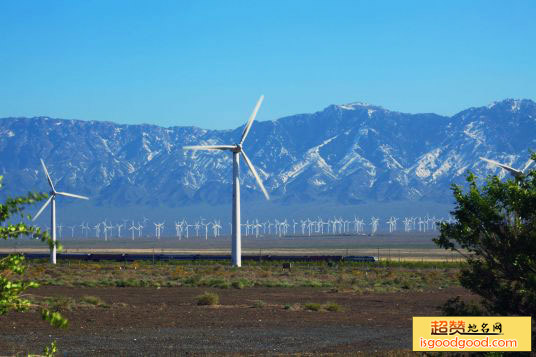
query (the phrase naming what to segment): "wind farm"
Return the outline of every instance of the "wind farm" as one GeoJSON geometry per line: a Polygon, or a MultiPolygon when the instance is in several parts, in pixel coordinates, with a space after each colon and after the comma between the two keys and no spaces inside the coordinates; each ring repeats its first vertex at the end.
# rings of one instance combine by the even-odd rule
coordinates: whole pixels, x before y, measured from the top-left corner
{"type": "MultiPolygon", "coordinates": [[[[222,225],[222,217],[204,218],[174,217],[175,234],[170,230],[162,236],[166,228],[165,219],[151,222],[144,216],[135,218],[123,218],[114,222],[105,216],[92,222],[88,221],[76,222],[70,220],[71,240],[64,240],[66,251],[80,254],[109,253],[109,259],[114,260],[118,251],[135,259],[136,254],[147,254],[158,250],[160,254],[171,254],[178,260],[181,253],[186,259],[192,254],[225,257],[228,251],[221,244],[230,238],[231,252],[231,266],[240,267],[242,258],[242,236],[254,243],[248,250],[248,259],[254,256],[262,257],[262,251],[275,257],[301,256],[304,261],[310,256],[341,257],[343,251],[346,256],[364,254],[363,259],[379,260],[383,251],[398,250],[399,259],[412,260],[444,259],[448,261],[450,255],[436,249],[431,240],[442,223],[453,223],[451,216],[438,217],[429,215],[404,217],[404,234],[400,233],[398,222],[400,218],[392,215],[384,220],[373,215],[367,217],[354,215],[352,219],[345,210],[344,216],[322,217],[300,217],[289,215],[277,218],[249,217],[243,223],[241,219],[240,190],[240,156],[244,159],[251,175],[266,200],[271,199],[257,171],[243,149],[244,144],[265,96],[260,96],[242,131],[238,145],[188,145],[181,147],[185,152],[192,151],[193,155],[187,159],[195,161],[200,159],[194,154],[199,151],[232,151],[232,208],[231,220],[222,225]],[[131,236],[122,238],[121,229],[129,230],[131,236]],[[379,235],[386,237],[393,236],[393,240],[373,239],[379,235]],[[412,248],[416,238],[421,242],[412,248]],[[153,233],[148,226],[154,226],[153,233]]],[[[49,198],[33,218],[34,222],[51,202],[51,224],[43,226],[43,230],[50,232],[53,242],[57,240],[56,231],[62,232],[63,224],[56,222],[55,205],[56,195],[88,200],[88,197],[62,192],[57,192],[43,160],[41,164],[51,190],[49,198]]],[[[28,254],[42,254],[43,249],[30,244],[16,244],[19,251],[28,254]]],[[[52,246],[50,253],[50,263],[56,264],[56,246],[52,246]]],[[[531,164],[529,159],[524,170],[531,164]]],[[[9,252],[10,248],[5,248],[3,252],[9,252]]],[[[487,162],[498,163],[481,158],[487,162]]]]}
{"type": "Polygon", "coordinates": [[[535,58],[535,2],[526,0],[511,2],[468,1],[403,3],[388,0],[337,2],[209,2],[59,2],[0,2],[3,31],[0,43],[0,344],[0,356],[413,356],[417,354],[535,353],[536,191],[536,70],[527,59],[535,58]]]}
{"type": "MultiPolygon", "coordinates": [[[[235,338],[227,331],[261,326],[262,334],[251,334],[252,342],[228,351],[240,352],[247,348],[265,353],[279,335],[268,326],[275,324],[286,329],[304,352],[320,346],[310,343],[311,330],[319,340],[329,341],[333,330],[344,337],[344,351],[376,348],[384,339],[376,324],[386,325],[393,332],[407,320],[409,314],[439,314],[438,307],[453,293],[472,301],[476,297],[460,286],[456,276],[466,264],[468,251],[450,252],[435,245],[442,227],[455,225],[457,221],[444,203],[387,202],[371,204],[365,200],[341,203],[313,198],[310,192],[322,193],[327,180],[343,181],[341,174],[361,155],[344,155],[338,172],[324,147],[337,140],[337,134],[304,151],[304,159],[293,161],[275,181],[266,163],[266,144],[257,129],[264,123],[254,123],[264,99],[261,95],[244,126],[219,138],[188,136],[162,147],[177,146],[173,155],[180,157],[179,165],[190,167],[195,174],[186,174],[174,187],[193,185],[191,199],[204,200],[219,192],[224,198],[207,205],[194,206],[182,197],[181,205],[173,205],[174,195],[168,190],[157,206],[134,209],[121,206],[114,210],[97,205],[86,206],[95,199],[104,203],[102,195],[78,184],[84,177],[74,161],[69,161],[67,170],[55,163],[51,175],[43,159],[38,159],[35,172],[46,175],[49,196],[32,218],[33,224],[51,236],[50,248],[35,240],[16,240],[0,242],[0,255],[22,254],[32,264],[24,277],[37,279],[43,295],[51,291],[67,300],[46,297],[46,306],[68,313],[76,329],[87,329],[95,336],[107,335],[103,344],[90,337],[90,343],[98,352],[109,351],[135,353],[140,350],[155,351],[154,343],[142,339],[138,347],[129,345],[121,328],[128,324],[137,335],[146,327],[174,326],[177,316],[196,312],[183,327],[196,339],[204,339],[205,331],[195,326],[238,317],[243,323],[223,323],[208,345],[190,344],[172,327],[173,338],[166,332],[153,336],[154,340],[169,339],[173,351],[222,353],[221,341],[235,338]],[[155,301],[154,289],[166,291],[157,295],[161,313],[153,320],[143,312],[152,309],[146,301],[155,301]],[[362,335],[350,332],[363,327],[370,329],[370,343],[363,345],[359,340],[362,335]],[[307,176],[307,184],[318,191],[313,191],[302,184],[292,196],[287,196],[302,174],[307,176]],[[61,210],[56,210],[57,197],[77,198],[87,202],[61,202],[61,210]],[[89,306],[99,312],[99,326],[83,323],[93,318],[89,306]],[[89,192],[88,197],[56,190],[60,184],[75,192],[89,192]],[[214,179],[202,173],[207,167],[218,167],[214,179]],[[219,299],[224,302],[208,304],[219,309],[206,310],[205,299],[219,299]],[[240,175],[240,157],[246,162],[247,175],[240,175]],[[385,314],[393,303],[403,306],[395,313],[385,314]],[[50,220],[43,219],[43,212],[51,206],[50,220]],[[254,152],[255,167],[245,151],[254,152]],[[372,314],[378,317],[375,323],[366,323],[372,314]],[[386,301],[377,308],[372,301],[386,301]],[[307,202],[293,202],[289,197],[298,198],[307,202]],[[62,251],[58,252],[55,242],[61,242],[62,251]],[[294,330],[298,320],[302,327],[294,330]],[[429,301],[423,308],[422,299],[429,301]],[[224,154],[231,152],[231,160],[224,154]]],[[[492,173],[507,181],[506,173],[522,181],[530,171],[533,159],[498,155],[496,160],[476,155],[468,166],[482,173],[492,173]]],[[[436,169],[432,177],[439,177],[451,158],[439,167],[428,154],[418,160],[414,167],[416,177],[426,177],[428,170],[436,169]]],[[[159,161],[166,151],[151,151],[147,133],[142,131],[140,142],[147,154],[145,166],[159,161]]],[[[69,334],[63,345],[68,351],[79,352],[76,334],[69,334]]],[[[408,345],[409,335],[405,335],[392,349],[400,351],[408,345]]],[[[383,149],[386,165],[397,165],[388,149],[383,149]]],[[[0,326],[1,333],[21,339],[21,335],[0,326]]],[[[105,191],[107,197],[123,191],[121,185],[105,191]]],[[[374,190],[375,174],[364,192],[374,190]]],[[[53,333],[39,326],[40,336],[53,333]]],[[[284,342],[282,351],[292,351],[292,347],[284,342]]],[[[320,198],[334,196],[331,189],[320,198]]],[[[159,197],[158,191],[152,190],[151,197],[159,197]]],[[[158,178],[165,176],[159,167],[158,178]]]]}

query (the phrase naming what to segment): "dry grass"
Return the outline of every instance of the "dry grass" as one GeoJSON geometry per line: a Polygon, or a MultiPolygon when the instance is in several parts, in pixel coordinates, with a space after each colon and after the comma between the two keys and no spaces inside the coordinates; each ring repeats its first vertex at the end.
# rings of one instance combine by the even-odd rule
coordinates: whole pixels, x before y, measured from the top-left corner
{"type": "MultiPolygon", "coordinates": [[[[75,309],[93,308],[97,307],[102,308],[108,308],[112,307],[99,297],[87,295],[82,297],[78,300],[69,296],[43,296],[29,295],[30,300],[53,311],[59,311],[63,312],[77,310],[75,309]]],[[[124,304],[118,304],[117,307],[125,307],[128,305],[124,304]]]]}
{"type": "Polygon", "coordinates": [[[253,308],[262,308],[266,306],[268,304],[265,301],[261,300],[255,300],[252,305],[253,308]]]}
{"type": "MultiPolygon", "coordinates": [[[[309,302],[311,303],[305,303],[303,306],[303,310],[310,311],[319,311],[338,312],[343,311],[342,306],[336,303],[332,302],[328,302],[324,304],[319,303],[315,303],[309,302]]],[[[295,306],[294,306],[295,311],[300,308],[295,306]]]]}
{"type": "Polygon", "coordinates": [[[68,263],[60,261],[59,265],[53,266],[45,262],[32,262],[22,279],[35,280],[43,285],[101,287],[113,286],[120,287],[171,287],[178,286],[197,287],[232,288],[241,289],[253,287],[283,287],[287,288],[300,287],[327,288],[336,291],[352,291],[356,293],[379,292],[395,292],[407,290],[418,291],[458,286],[459,265],[455,264],[412,263],[388,264],[343,263],[331,266],[324,263],[295,263],[292,272],[281,269],[281,263],[264,263],[248,264],[239,269],[230,267],[227,262],[161,262],[156,264],[140,261],[130,263],[120,262],[72,262],[68,263]]]}
{"type": "Polygon", "coordinates": [[[205,292],[205,293],[196,297],[197,301],[197,305],[205,306],[207,305],[211,306],[215,305],[219,305],[219,297],[216,293],[205,292]]]}
{"type": "Polygon", "coordinates": [[[80,300],[81,302],[86,303],[91,305],[100,306],[104,306],[107,304],[99,297],[95,296],[85,295],[80,300]]]}

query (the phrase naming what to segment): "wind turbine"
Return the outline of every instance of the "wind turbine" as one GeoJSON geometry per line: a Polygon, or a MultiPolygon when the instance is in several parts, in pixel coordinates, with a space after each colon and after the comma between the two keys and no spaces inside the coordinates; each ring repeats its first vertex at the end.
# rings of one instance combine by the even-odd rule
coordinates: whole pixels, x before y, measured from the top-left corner
{"type": "Polygon", "coordinates": [[[97,223],[93,228],[94,228],[96,232],[95,232],[97,240],[99,237],[100,239],[100,227],[101,223],[97,223]]]}
{"type": "Polygon", "coordinates": [[[130,228],[127,228],[131,231],[132,235],[132,239],[134,242],[134,230],[138,230],[137,229],[136,225],[135,227],[132,220],[132,224],[130,228]]]}
{"type": "Polygon", "coordinates": [[[164,222],[160,223],[154,223],[155,227],[155,235],[158,240],[160,240],[161,230],[162,230],[164,226],[164,222]]]}
{"type": "Polygon", "coordinates": [[[269,196],[256,170],[244,151],[242,146],[249,132],[256,115],[265,96],[261,96],[258,101],[244,129],[240,142],[234,145],[188,146],[182,148],[186,150],[230,150],[233,154],[233,195],[232,218],[232,264],[237,267],[241,267],[241,253],[240,208],[240,193],[239,170],[239,160],[241,155],[255,178],[257,183],[264,194],[267,200],[269,200],[269,196]]]}
{"type": "Polygon", "coordinates": [[[116,224],[116,228],[118,231],[118,238],[121,238],[121,230],[124,226],[125,227],[127,226],[124,224],[120,225],[122,224],[116,224]]]}
{"type": "Polygon", "coordinates": [[[487,162],[500,167],[506,170],[515,177],[519,177],[524,174],[524,173],[532,163],[534,161],[530,159],[522,170],[515,169],[507,165],[499,163],[499,162],[482,157],[480,157],[480,159],[487,162]]]}
{"type": "MultiPolygon", "coordinates": [[[[52,239],[54,243],[56,242],[56,195],[88,200],[89,198],[84,196],[63,192],[56,191],[47,169],[43,160],[41,158],[41,163],[51,189],[49,198],[33,218],[32,221],[35,221],[49,204],[52,202],[51,207],[51,223],[52,239]]],[[[56,264],[56,245],[54,244],[51,248],[50,255],[50,261],[52,264],[56,264]]]]}

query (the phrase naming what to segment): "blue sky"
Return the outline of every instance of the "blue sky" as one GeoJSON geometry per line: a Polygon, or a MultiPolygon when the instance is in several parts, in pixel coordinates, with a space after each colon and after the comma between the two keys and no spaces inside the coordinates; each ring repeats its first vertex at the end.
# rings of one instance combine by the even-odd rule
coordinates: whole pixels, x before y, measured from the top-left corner
{"type": "Polygon", "coordinates": [[[450,115],[471,106],[478,106],[507,97],[536,99],[536,0],[492,1],[313,1],[201,1],[20,1],[0,1],[0,117],[41,115],[89,120],[107,120],[122,123],[149,123],[166,126],[193,125],[211,129],[234,128],[244,123],[261,93],[266,97],[258,116],[258,120],[272,120],[288,115],[318,111],[329,105],[361,101],[404,112],[433,112],[450,115]]]}

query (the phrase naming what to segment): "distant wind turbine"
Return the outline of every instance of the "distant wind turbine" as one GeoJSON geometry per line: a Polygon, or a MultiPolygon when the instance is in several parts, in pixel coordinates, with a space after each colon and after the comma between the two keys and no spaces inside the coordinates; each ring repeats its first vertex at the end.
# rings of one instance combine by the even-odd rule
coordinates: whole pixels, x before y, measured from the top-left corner
{"type": "MultiPolygon", "coordinates": [[[[43,160],[41,158],[41,163],[51,189],[49,198],[32,219],[34,222],[47,206],[52,202],[51,207],[51,221],[52,239],[54,243],[56,242],[56,195],[88,200],[89,198],[84,196],[63,192],[56,191],[47,169],[43,160]]],[[[50,255],[50,261],[52,264],[56,264],[56,245],[54,244],[51,248],[50,255]]]]}
{"type": "Polygon", "coordinates": [[[533,161],[534,160],[529,160],[526,164],[524,168],[521,170],[515,169],[507,165],[498,162],[494,160],[492,160],[482,157],[480,157],[480,159],[487,162],[500,167],[506,170],[511,173],[514,177],[519,177],[524,174],[524,173],[532,163],[533,161]]]}
{"type": "Polygon", "coordinates": [[[233,197],[232,220],[232,264],[237,267],[241,267],[241,252],[240,197],[239,168],[239,160],[241,154],[244,159],[251,172],[255,178],[257,183],[264,194],[267,200],[269,200],[269,196],[256,170],[244,151],[242,146],[249,132],[256,115],[265,96],[261,96],[256,105],[244,129],[240,142],[234,145],[188,146],[182,148],[186,150],[230,150],[233,154],[233,197]]]}

